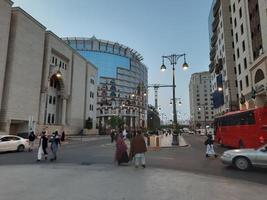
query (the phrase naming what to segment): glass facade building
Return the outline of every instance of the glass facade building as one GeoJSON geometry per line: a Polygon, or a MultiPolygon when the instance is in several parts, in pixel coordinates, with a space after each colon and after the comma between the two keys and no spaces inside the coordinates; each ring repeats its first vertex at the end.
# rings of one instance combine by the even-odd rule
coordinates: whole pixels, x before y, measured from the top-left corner
{"type": "Polygon", "coordinates": [[[128,129],[135,129],[143,127],[146,127],[147,105],[147,98],[146,94],[147,82],[147,67],[142,62],[143,58],[138,52],[128,47],[118,43],[99,39],[94,36],[90,38],[63,38],[63,40],[80,53],[84,57],[98,68],[98,99],[97,116],[99,128],[104,129],[110,128],[107,122],[112,116],[116,115],[123,118],[128,129]]]}

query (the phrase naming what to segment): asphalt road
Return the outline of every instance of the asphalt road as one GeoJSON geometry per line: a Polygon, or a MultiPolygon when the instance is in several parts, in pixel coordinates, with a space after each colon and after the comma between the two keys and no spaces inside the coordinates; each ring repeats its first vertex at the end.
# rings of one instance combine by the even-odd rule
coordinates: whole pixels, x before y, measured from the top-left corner
{"type": "MultiPolygon", "coordinates": [[[[218,158],[205,158],[205,147],[204,143],[205,137],[200,136],[186,135],[185,138],[190,145],[189,147],[177,148],[166,148],[158,150],[149,151],[146,155],[148,169],[150,168],[171,169],[201,175],[210,175],[218,177],[224,177],[232,179],[235,181],[246,181],[263,184],[267,185],[267,169],[253,169],[249,171],[239,171],[231,167],[227,167],[222,164],[218,158]]],[[[97,164],[114,164],[114,153],[115,149],[114,144],[110,144],[110,139],[105,137],[103,138],[98,138],[97,140],[81,142],[79,140],[63,145],[60,149],[57,162],[56,163],[47,161],[43,161],[37,164],[44,165],[73,164],[84,165],[82,166],[97,164]]],[[[36,158],[37,154],[36,150],[32,152],[15,153],[0,153],[0,165],[26,165],[30,164],[37,165],[36,158]]],[[[226,149],[216,146],[215,150],[220,154],[226,149]]]]}

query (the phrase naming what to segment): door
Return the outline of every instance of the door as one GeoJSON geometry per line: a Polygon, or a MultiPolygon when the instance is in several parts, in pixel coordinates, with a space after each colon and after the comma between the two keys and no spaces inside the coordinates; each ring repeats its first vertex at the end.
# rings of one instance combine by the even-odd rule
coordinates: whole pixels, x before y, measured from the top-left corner
{"type": "Polygon", "coordinates": [[[6,151],[10,151],[11,150],[10,145],[10,141],[8,137],[2,137],[0,141],[0,151],[2,152],[6,151]]]}

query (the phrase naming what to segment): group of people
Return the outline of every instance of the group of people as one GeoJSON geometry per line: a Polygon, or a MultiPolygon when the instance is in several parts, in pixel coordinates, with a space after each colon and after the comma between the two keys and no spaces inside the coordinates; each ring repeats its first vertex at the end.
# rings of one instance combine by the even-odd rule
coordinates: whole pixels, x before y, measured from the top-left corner
{"type": "MultiPolygon", "coordinates": [[[[57,160],[57,153],[59,146],[61,143],[61,142],[65,140],[65,132],[63,131],[61,135],[61,137],[59,137],[58,131],[53,132],[51,136],[52,137],[48,137],[47,131],[43,130],[45,131],[42,131],[41,136],[39,142],[37,158],[37,161],[41,161],[44,158],[46,161],[48,158],[48,153],[47,149],[48,147],[48,143],[51,143],[50,147],[52,155],[50,161],[54,161],[57,160]]],[[[29,136],[29,151],[31,151],[33,150],[34,142],[36,138],[36,135],[35,135],[33,130],[31,130],[29,136]]]]}
{"type": "Polygon", "coordinates": [[[127,137],[126,138],[122,131],[121,131],[117,134],[113,133],[115,138],[116,144],[115,161],[120,165],[123,163],[127,163],[132,160],[134,160],[135,166],[137,168],[141,165],[144,169],[146,166],[145,157],[145,153],[147,150],[146,143],[141,131],[134,132],[130,140],[130,146],[129,155],[128,152],[128,147],[125,141],[127,137]]]}

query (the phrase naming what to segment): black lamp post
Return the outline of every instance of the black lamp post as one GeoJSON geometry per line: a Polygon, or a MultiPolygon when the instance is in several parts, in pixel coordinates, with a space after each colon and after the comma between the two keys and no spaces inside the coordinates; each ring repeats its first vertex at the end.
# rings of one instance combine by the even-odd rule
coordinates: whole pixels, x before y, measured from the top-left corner
{"type": "Polygon", "coordinates": [[[184,62],[182,66],[183,69],[186,70],[187,70],[189,66],[188,65],[186,61],[185,54],[171,54],[173,55],[166,56],[162,56],[162,60],[161,71],[165,71],[166,70],[166,66],[164,64],[164,59],[170,60],[169,61],[172,66],[173,74],[173,82],[172,86],[173,90],[173,132],[174,130],[173,134],[172,145],[177,145],[179,144],[178,137],[178,127],[177,118],[176,107],[176,103],[175,98],[176,100],[175,93],[175,86],[176,88],[175,81],[175,65],[176,65],[179,58],[182,57],[184,58],[184,62]]]}
{"type": "Polygon", "coordinates": [[[200,110],[201,112],[201,107],[200,106],[203,106],[204,110],[204,121],[205,131],[205,135],[207,135],[207,130],[206,126],[207,128],[206,119],[206,108],[205,104],[199,106],[199,112],[200,110]]]}

